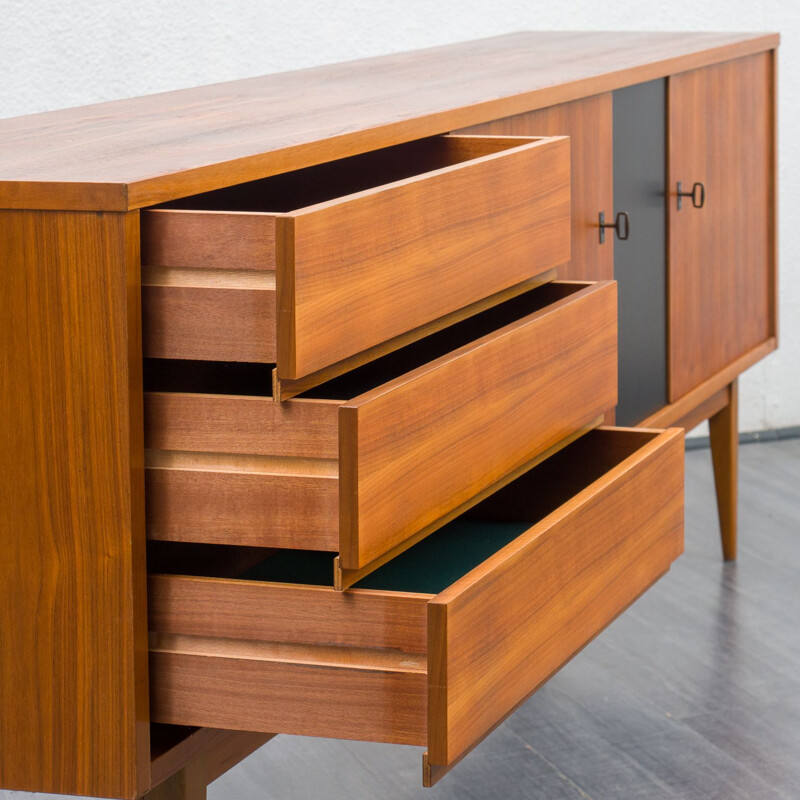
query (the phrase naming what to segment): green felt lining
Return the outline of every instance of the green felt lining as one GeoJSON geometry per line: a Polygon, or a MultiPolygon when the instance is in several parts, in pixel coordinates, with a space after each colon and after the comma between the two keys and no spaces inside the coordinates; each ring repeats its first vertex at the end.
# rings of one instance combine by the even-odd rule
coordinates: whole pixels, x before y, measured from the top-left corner
{"type": "MultiPolygon", "coordinates": [[[[355,584],[353,588],[358,588],[438,594],[532,526],[530,522],[489,522],[459,518],[446,525],[355,584]]],[[[280,551],[239,576],[243,579],[321,585],[332,585],[333,557],[331,553],[295,551],[280,551]]]]}

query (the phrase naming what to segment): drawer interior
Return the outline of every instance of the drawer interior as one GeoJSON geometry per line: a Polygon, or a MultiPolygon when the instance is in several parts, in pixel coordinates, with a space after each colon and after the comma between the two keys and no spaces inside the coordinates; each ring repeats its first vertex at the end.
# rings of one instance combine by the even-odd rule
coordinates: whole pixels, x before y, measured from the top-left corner
{"type": "Polygon", "coordinates": [[[278,213],[290,212],[416,176],[530,143],[533,139],[523,138],[437,136],[365,153],[303,169],[176,200],[159,207],[199,210],[278,213]]]}
{"type": "MultiPolygon", "coordinates": [[[[351,588],[391,592],[416,593],[433,596],[443,591],[656,437],[659,432],[645,430],[595,429],[582,437],[359,581],[351,588]]],[[[235,576],[240,580],[332,587],[332,558],[329,552],[248,549],[244,556],[235,548],[208,545],[203,557],[210,577],[232,577],[238,565],[247,565],[235,576]]],[[[182,553],[190,554],[196,545],[151,542],[148,546],[171,545],[158,551],[157,562],[162,572],[181,573],[182,553]]]]}
{"type": "MultiPolygon", "coordinates": [[[[588,284],[551,282],[538,287],[396,350],[300,394],[299,398],[347,401],[475,341],[486,335],[585,289],[588,284]]],[[[195,393],[268,397],[272,395],[271,364],[160,359],[144,359],[144,391],[195,393]]]]}

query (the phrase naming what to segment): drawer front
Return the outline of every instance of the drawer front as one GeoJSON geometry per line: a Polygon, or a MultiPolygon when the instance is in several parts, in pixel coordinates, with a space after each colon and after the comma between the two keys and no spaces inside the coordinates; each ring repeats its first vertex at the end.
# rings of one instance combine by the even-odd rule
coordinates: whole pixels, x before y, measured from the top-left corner
{"type": "Polygon", "coordinates": [[[341,564],[346,570],[363,567],[476,496],[485,489],[589,423],[616,404],[617,339],[616,283],[594,283],[470,345],[341,406],[340,413],[341,564]]]}
{"type": "MultiPolygon", "coordinates": [[[[149,587],[151,643],[151,712],[153,721],[427,745],[424,782],[431,785],[667,570],[683,549],[683,435],[681,430],[602,429],[591,432],[464,514],[473,522],[531,521],[519,536],[503,539],[495,551],[441,591],[409,593],[397,588],[356,588],[340,594],[326,587],[226,578],[152,575],[149,587]]],[[[394,576],[410,574],[414,548],[398,557],[394,576]]],[[[445,544],[454,559],[462,558],[457,537],[445,544]]],[[[443,529],[415,547],[430,547],[443,529]]],[[[421,551],[423,560],[436,550],[421,551]]]]}
{"type": "Polygon", "coordinates": [[[421,174],[288,212],[260,213],[168,208],[142,212],[145,356],[277,363],[279,378],[296,380],[399,337],[556,267],[570,259],[569,145],[566,138],[537,139],[463,136],[423,140],[409,156],[419,158],[421,174]]]}
{"type": "Polygon", "coordinates": [[[278,376],[296,379],[353,355],[570,260],[569,139],[542,140],[433,173],[428,176],[278,220],[278,376]]]}
{"type": "MultiPolygon", "coordinates": [[[[435,783],[440,774],[459,759],[658,579],[683,550],[683,435],[676,429],[657,437],[479,567],[432,600],[429,606],[429,676],[427,782],[435,783]]],[[[501,514],[526,498],[512,487],[492,498],[485,513],[492,513],[491,503],[497,504],[501,514]]],[[[532,480],[528,492],[536,492],[536,482],[532,480]]],[[[580,471],[580,463],[569,466],[580,471]]]]}

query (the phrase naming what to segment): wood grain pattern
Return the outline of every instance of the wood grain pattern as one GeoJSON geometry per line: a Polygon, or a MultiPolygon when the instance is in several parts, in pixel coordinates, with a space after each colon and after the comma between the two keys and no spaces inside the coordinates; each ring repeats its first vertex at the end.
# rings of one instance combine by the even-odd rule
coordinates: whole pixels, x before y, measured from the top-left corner
{"type": "Polygon", "coordinates": [[[718,412],[728,405],[729,401],[729,388],[725,387],[712,395],[706,399],[674,423],[669,424],[674,427],[683,427],[687,432],[691,430],[702,422],[711,418],[718,412]]]}
{"type": "Polygon", "coordinates": [[[714,474],[723,556],[725,561],[732,561],[736,559],[737,551],[738,495],[738,380],[734,380],[728,388],[728,403],[709,419],[710,444],[714,470],[714,474]]]}
{"type": "Polygon", "coordinates": [[[203,285],[177,284],[173,281],[166,285],[150,282],[158,279],[145,276],[146,284],[142,286],[143,324],[143,356],[153,358],[192,359],[215,361],[236,361],[274,363],[277,357],[276,332],[276,291],[274,286],[203,285]]]}
{"type": "Polygon", "coordinates": [[[271,734],[265,734],[205,728],[198,729],[159,725],[151,725],[151,784],[157,786],[192,762],[202,763],[205,783],[211,783],[272,738],[271,734]]]}
{"type": "Polygon", "coordinates": [[[466,43],[108,103],[0,121],[0,208],[136,208],[406,141],[514,115],[776,47],[780,38],[776,34],[692,33],[524,32],[466,43]]]}
{"type": "Polygon", "coordinates": [[[608,219],[613,218],[614,204],[613,190],[612,97],[611,92],[597,95],[493,121],[458,131],[464,134],[543,136],[567,135],[570,141],[571,201],[571,260],[557,270],[561,279],[609,280],[614,278],[614,237],[608,237],[603,245],[599,245],[598,228],[598,213],[604,210],[608,219]]]}
{"type": "Polygon", "coordinates": [[[199,267],[231,270],[275,270],[275,222],[272,216],[258,213],[170,209],[149,209],[141,213],[142,264],[172,267],[199,267]]]}
{"type": "Polygon", "coordinates": [[[485,490],[594,421],[616,401],[616,285],[554,282],[531,293],[531,313],[503,326],[508,311],[497,310],[499,327],[479,338],[348,401],[296,399],[277,404],[266,398],[148,392],[146,398],[147,446],[153,450],[148,465],[148,535],[150,539],[338,551],[343,570],[360,570],[421,531],[430,531],[485,490]],[[332,456],[338,458],[339,476],[328,470],[332,456]]]}
{"type": "Polygon", "coordinates": [[[282,402],[380,357],[397,350],[411,343],[463,320],[480,312],[556,279],[558,270],[554,268],[502,291],[491,295],[439,318],[343,360],[295,380],[278,378],[277,369],[273,369],[273,399],[282,402]]]}
{"type": "Polygon", "coordinates": [[[183,634],[164,634],[150,633],[150,652],[163,652],[199,655],[208,658],[242,659],[274,662],[279,661],[285,664],[313,665],[362,669],[414,672],[425,672],[425,654],[415,654],[370,647],[365,648],[345,647],[304,643],[294,643],[194,636],[183,634]]]}
{"type": "MultiPolygon", "coordinates": [[[[340,412],[340,494],[341,566],[347,569],[360,568],[616,404],[616,284],[610,283],[591,284],[506,327],[342,405],[340,412]]],[[[551,284],[552,291],[566,290],[569,284],[551,284]]]]}
{"type": "Polygon", "coordinates": [[[146,470],[147,512],[147,537],[152,540],[195,542],[263,547],[296,548],[336,552],[339,548],[338,512],[339,506],[339,488],[337,475],[310,474],[299,467],[294,473],[271,472],[257,467],[251,470],[197,466],[161,466],[149,465],[146,470]]]}
{"type": "Polygon", "coordinates": [[[427,607],[428,595],[355,589],[345,594],[323,587],[175,575],[152,575],[149,579],[149,629],[159,633],[196,635],[200,636],[392,649],[413,653],[424,653],[426,649],[427,607]]]}
{"type": "Polygon", "coordinates": [[[771,54],[760,54],[674,76],[668,80],[669,130],[668,167],[671,196],[669,203],[669,397],[673,402],[770,337],[773,288],[773,205],[774,141],[772,106],[773,78],[771,54]],[[704,208],[695,210],[690,201],[678,212],[674,191],[678,180],[687,188],[697,181],[705,184],[707,194],[704,208]],[[708,114],[708,108],[718,108],[720,113],[708,114]]]}
{"type": "Polygon", "coordinates": [[[770,291],[769,300],[769,335],[777,341],[779,337],[779,229],[779,168],[778,159],[779,155],[778,68],[778,49],[771,49],[769,53],[772,82],[772,90],[769,97],[770,102],[771,150],[770,156],[771,160],[769,178],[769,218],[770,228],[768,232],[769,255],[768,260],[770,271],[768,278],[770,291]]]}
{"type": "Polygon", "coordinates": [[[338,556],[334,559],[334,589],[340,592],[352,586],[360,580],[416,544],[455,518],[465,513],[497,491],[510,483],[538,464],[544,461],[603,423],[604,417],[599,417],[578,429],[532,459],[474,495],[452,510],[407,538],[360,569],[346,569],[342,567],[341,560],[338,556]]]}
{"type": "MultiPolygon", "coordinates": [[[[522,700],[504,717],[500,717],[486,735],[490,735],[510,717],[518,712],[538,689],[564,668],[601,634],[619,617],[645,593],[653,587],[668,571],[659,576],[638,595],[632,597],[628,605],[624,607],[603,627],[598,629],[594,635],[581,647],[576,650],[568,660],[557,667],[551,674],[546,676],[530,694],[522,700]]],[[[480,739],[476,743],[447,765],[433,764],[427,751],[423,754],[422,765],[423,787],[430,788],[434,786],[454,768],[480,744],[480,739]]]]}
{"type": "Polygon", "coordinates": [[[603,429],[587,435],[557,456],[557,466],[548,460],[472,510],[477,519],[531,519],[531,528],[437,595],[357,589],[338,594],[330,588],[240,580],[153,574],[150,579],[151,649],[154,718],[174,724],[199,724],[326,736],[428,744],[429,781],[447,769],[659,577],[683,549],[683,436],[681,430],[603,429]]]}
{"type": "Polygon", "coordinates": [[[667,405],[644,420],[638,425],[643,428],[660,428],[676,425],[710,397],[724,388],[740,374],[777,349],[777,340],[771,336],[767,341],[759,345],[721,370],[716,374],[676,401],[667,405]]]}
{"type": "Polygon", "coordinates": [[[299,171],[262,183],[184,201],[188,205],[217,208],[301,208],[284,213],[262,213],[270,240],[249,235],[258,216],[254,211],[206,210],[195,213],[184,209],[158,209],[144,243],[153,260],[144,277],[145,356],[278,363],[278,378],[296,380],[393,339],[495,295],[550,270],[568,258],[569,168],[566,142],[513,137],[442,137],[423,140],[400,152],[391,148],[371,154],[366,164],[337,161],[312,173],[299,171]],[[241,228],[245,229],[232,253],[237,269],[222,260],[215,234],[229,222],[232,230],[221,235],[226,242],[241,228]],[[263,270],[264,250],[271,248],[268,268],[263,270]],[[276,290],[267,280],[276,280],[278,307],[276,332],[276,290]],[[244,269],[259,263],[262,269],[244,269]]]}
{"type": "Polygon", "coordinates": [[[652,438],[641,449],[431,601],[429,608],[429,699],[428,760],[432,765],[446,765],[458,758],[611,619],[668,568],[683,549],[683,431],[671,430],[659,435],[643,434],[642,439],[652,438]]]}
{"type": "Polygon", "coordinates": [[[2,447],[0,451],[0,508],[4,522],[1,530],[0,591],[0,785],[7,789],[134,798],[150,787],[147,665],[138,214],[0,212],[0,325],[2,447]]]}
{"type": "MultiPolygon", "coordinates": [[[[277,342],[279,378],[297,379],[550,269],[569,259],[569,148],[567,139],[521,140],[519,146],[288,214],[291,226],[279,218],[277,342]]],[[[462,137],[448,137],[447,147],[458,151],[462,137]]]]}
{"type": "Polygon", "coordinates": [[[278,404],[268,397],[257,397],[161,392],[147,392],[145,396],[145,443],[149,449],[317,458],[338,458],[338,408],[342,401],[294,399],[278,404]]]}
{"type": "Polygon", "coordinates": [[[204,764],[198,760],[187,764],[158,785],[154,785],[153,789],[147,794],[148,800],[207,800],[207,784],[204,764]]]}
{"type": "Polygon", "coordinates": [[[151,700],[153,720],[172,724],[209,724],[232,729],[286,733],[418,745],[425,742],[426,677],[424,668],[395,666],[391,667],[359,666],[357,659],[350,665],[334,665],[327,663],[287,663],[250,654],[244,657],[197,653],[189,649],[151,649],[150,664],[153,677],[151,700]]]}

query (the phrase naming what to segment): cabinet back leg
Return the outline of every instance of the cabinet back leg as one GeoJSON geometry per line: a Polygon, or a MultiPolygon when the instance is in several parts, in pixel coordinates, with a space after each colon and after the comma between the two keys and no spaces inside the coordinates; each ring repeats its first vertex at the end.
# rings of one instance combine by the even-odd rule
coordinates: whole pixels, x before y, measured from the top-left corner
{"type": "Polygon", "coordinates": [[[729,403],[709,419],[711,452],[713,465],[724,561],[735,561],[737,552],[737,509],[738,485],[738,380],[734,380],[728,387],[729,403]]]}

